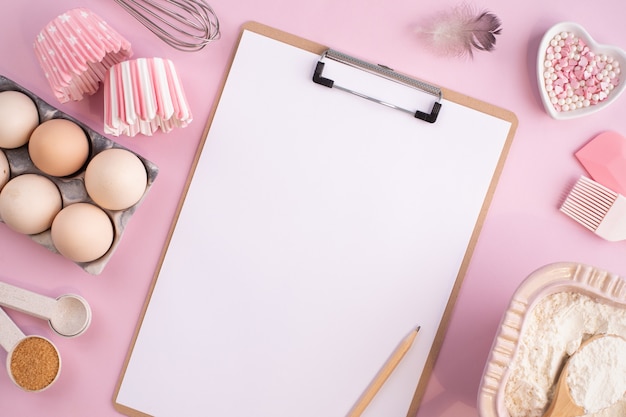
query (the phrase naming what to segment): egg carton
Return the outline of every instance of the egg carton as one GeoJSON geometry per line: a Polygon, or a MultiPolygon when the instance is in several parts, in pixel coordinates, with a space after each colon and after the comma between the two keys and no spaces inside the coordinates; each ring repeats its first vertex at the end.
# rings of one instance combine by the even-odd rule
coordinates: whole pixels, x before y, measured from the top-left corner
{"type": "MultiPolygon", "coordinates": [[[[142,197],[135,205],[123,210],[111,210],[102,208],[108,215],[114,227],[114,237],[111,247],[102,257],[90,262],[74,262],[91,275],[97,275],[101,273],[117,248],[121,239],[126,225],[147,194],[158,174],[158,166],[134,152],[105,137],[69,115],[49,104],[33,93],[0,74],[0,92],[10,90],[18,91],[27,95],[33,100],[38,108],[40,123],[52,119],[61,118],[69,120],[75,123],[83,129],[90,141],[90,155],[85,167],[94,156],[107,149],[114,148],[120,148],[131,152],[139,158],[146,169],[147,175],[147,185],[142,197]]],[[[81,169],[77,174],[67,177],[55,177],[44,173],[33,164],[28,153],[28,143],[18,148],[12,149],[0,149],[0,152],[4,152],[8,160],[10,168],[10,178],[29,173],[43,175],[55,183],[59,189],[62,197],[63,207],[80,202],[86,202],[99,206],[89,197],[84,184],[85,168],[81,169]]],[[[52,242],[50,229],[34,235],[28,235],[32,240],[42,245],[55,253],[59,253],[52,242]]]]}

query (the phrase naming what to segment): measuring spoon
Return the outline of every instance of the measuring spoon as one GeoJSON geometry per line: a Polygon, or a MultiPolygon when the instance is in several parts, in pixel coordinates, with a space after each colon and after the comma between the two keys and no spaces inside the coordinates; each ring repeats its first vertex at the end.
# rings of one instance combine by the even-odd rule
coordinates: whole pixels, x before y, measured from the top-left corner
{"type": "MultiPolygon", "coordinates": [[[[608,355],[615,354],[615,350],[605,349],[607,348],[599,343],[626,343],[620,336],[608,334],[601,334],[594,336],[583,342],[576,352],[568,359],[562,370],[556,385],[553,400],[547,411],[544,413],[543,417],[571,417],[580,416],[609,407],[619,400],[623,395],[623,388],[615,398],[609,396],[602,398],[599,404],[597,405],[598,409],[588,410],[580,403],[585,401],[581,398],[575,399],[570,386],[570,374],[579,364],[574,365],[576,360],[583,360],[581,355],[586,355],[587,360],[590,356],[597,357],[604,355],[608,355]],[[603,349],[599,352],[590,349],[594,343],[596,348],[603,349]]],[[[620,375],[624,375],[624,369],[614,369],[617,363],[614,359],[600,363],[593,371],[601,375],[606,375],[620,371],[620,375]]],[[[599,381],[607,381],[607,377],[601,377],[599,381]]],[[[625,363],[620,361],[619,365],[623,368],[625,363]]],[[[588,377],[584,383],[590,384],[588,377]]],[[[623,387],[626,382],[622,380],[621,384],[623,387]]],[[[589,385],[585,385],[585,390],[589,389],[589,385]]],[[[589,365],[583,365],[585,368],[589,365]]]]}
{"type": "Polygon", "coordinates": [[[74,337],[80,335],[88,328],[91,321],[91,310],[86,300],[79,296],[74,294],[68,294],[62,295],[55,299],[50,297],[8,284],[4,282],[0,282],[0,306],[5,306],[30,315],[43,319],[48,320],[50,326],[57,334],[67,337],[74,337]]]}
{"type": "Polygon", "coordinates": [[[19,387],[26,391],[36,392],[44,390],[53,384],[57,379],[61,370],[61,357],[55,345],[45,337],[32,335],[26,336],[1,307],[0,309],[0,344],[7,352],[6,368],[11,380],[19,387]]]}

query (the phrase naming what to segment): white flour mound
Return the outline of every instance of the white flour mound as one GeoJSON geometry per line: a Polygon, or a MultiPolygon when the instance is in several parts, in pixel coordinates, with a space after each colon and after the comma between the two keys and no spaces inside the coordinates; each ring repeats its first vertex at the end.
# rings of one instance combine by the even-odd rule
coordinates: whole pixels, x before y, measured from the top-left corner
{"type": "Polygon", "coordinates": [[[606,336],[592,341],[572,356],[569,362],[567,381],[572,398],[576,404],[583,407],[587,413],[594,413],[610,406],[620,400],[626,391],[626,340],[619,337],[606,336]]]}
{"type": "MultiPolygon", "coordinates": [[[[552,398],[555,383],[564,363],[580,346],[583,341],[596,334],[613,334],[626,337],[626,308],[621,308],[600,302],[580,293],[559,292],[545,297],[529,312],[520,338],[517,352],[509,365],[509,374],[505,388],[505,406],[511,417],[542,417],[552,398]]],[[[626,397],[622,396],[615,404],[596,413],[590,414],[596,417],[626,417],[626,397]]]]}

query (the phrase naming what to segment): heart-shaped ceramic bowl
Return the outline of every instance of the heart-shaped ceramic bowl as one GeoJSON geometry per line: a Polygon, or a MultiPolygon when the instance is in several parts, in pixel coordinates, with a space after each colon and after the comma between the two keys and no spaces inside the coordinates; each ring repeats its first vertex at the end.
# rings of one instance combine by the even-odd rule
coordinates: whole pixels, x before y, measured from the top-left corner
{"type": "Polygon", "coordinates": [[[594,113],[606,107],[616,100],[621,94],[626,86],[626,52],[615,46],[604,45],[596,43],[586,30],[578,24],[573,22],[561,22],[551,27],[544,35],[539,45],[537,63],[537,70],[538,84],[543,104],[548,114],[555,119],[559,120],[570,119],[587,115],[594,113]],[[612,57],[615,62],[618,62],[622,73],[617,75],[619,81],[609,93],[606,98],[594,104],[566,111],[558,110],[552,102],[552,98],[546,86],[544,73],[546,72],[546,55],[551,43],[555,36],[564,32],[573,35],[584,42],[595,55],[604,55],[608,57],[612,57]]]}

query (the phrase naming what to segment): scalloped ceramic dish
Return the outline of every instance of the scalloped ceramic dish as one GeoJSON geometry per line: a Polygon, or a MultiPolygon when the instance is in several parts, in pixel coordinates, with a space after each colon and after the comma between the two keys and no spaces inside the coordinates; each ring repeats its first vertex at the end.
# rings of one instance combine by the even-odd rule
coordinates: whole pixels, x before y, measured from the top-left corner
{"type": "Polygon", "coordinates": [[[481,417],[511,417],[505,403],[505,389],[509,377],[513,371],[509,366],[513,361],[518,349],[518,344],[524,335],[524,324],[533,309],[544,297],[561,292],[576,292],[593,298],[597,303],[626,308],[626,280],[620,276],[587,265],[574,263],[555,263],[543,267],[528,276],[516,291],[501,322],[485,367],[478,394],[478,410],[481,417]]]}
{"type": "Polygon", "coordinates": [[[616,46],[604,45],[596,43],[590,35],[583,27],[576,23],[572,22],[561,22],[550,28],[544,35],[539,46],[537,60],[537,78],[541,99],[548,114],[555,119],[560,120],[570,119],[587,115],[594,113],[608,106],[620,96],[626,86],[626,52],[616,46]],[[596,55],[603,54],[610,56],[620,63],[622,71],[618,85],[609,93],[607,98],[597,103],[589,106],[567,111],[558,111],[551,102],[544,82],[545,62],[545,55],[552,39],[561,32],[567,32],[572,33],[584,42],[596,55]]]}

